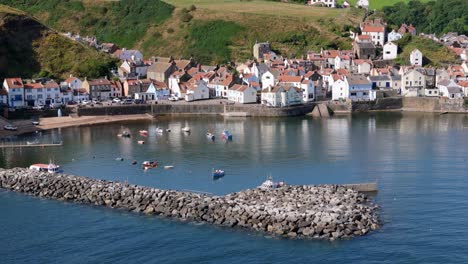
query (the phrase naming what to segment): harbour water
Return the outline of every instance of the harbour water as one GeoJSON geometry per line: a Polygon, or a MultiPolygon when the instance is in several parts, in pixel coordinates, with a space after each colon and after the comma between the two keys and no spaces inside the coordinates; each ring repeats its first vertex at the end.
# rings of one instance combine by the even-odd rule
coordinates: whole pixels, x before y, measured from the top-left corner
{"type": "Polygon", "coordinates": [[[49,131],[14,139],[20,141],[39,139],[48,142],[63,140],[63,147],[11,149],[0,150],[0,167],[28,166],[32,163],[53,161],[61,165],[67,173],[161,188],[207,192],[215,194],[224,194],[258,186],[268,175],[291,184],[353,183],[378,181],[379,191],[374,200],[381,206],[382,229],[366,236],[344,241],[333,242],[278,239],[247,231],[181,222],[108,209],[42,199],[0,190],[0,263],[127,263],[131,262],[184,263],[370,263],[380,262],[395,263],[467,263],[468,230],[464,227],[468,213],[466,198],[468,191],[468,116],[462,115],[403,114],[399,113],[372,113],[318,120],[306,117],[275,119],[200,117],[165,118],[152,121],[129,122],[49,131]],[[131,160],[158,160],[162,167],[144,172],[140,166],[131,165],[131,160]],[[226,176],[216,181],[212,181],[211,172],[213,168],[225,169],[226,176]],[[221,142],[221,132],[227,128],[233,135],[233,142],[221,142]],[[129,139],[115,137],[121,130],[129,130],[133,135],[129,139]],[[155,127],[170,128],[173,132],[156,135],[155,127]],[[205,134],[208,129],[217,137],[214,142],[207,139],[205,134]],[[142,128],[150,132],[146,139],[137,134],[142,128]],[[190,134],[181,133],[181,128],[187,125],[193,130],[190,134]],[[165,165],[175,165],[173,170],[161,169],[165,165]],[[137,140],[145,140],[147,144],[137,145],[137,140]],[[115,161],[116,157],[123,157],[125,161],[115,161]]]}

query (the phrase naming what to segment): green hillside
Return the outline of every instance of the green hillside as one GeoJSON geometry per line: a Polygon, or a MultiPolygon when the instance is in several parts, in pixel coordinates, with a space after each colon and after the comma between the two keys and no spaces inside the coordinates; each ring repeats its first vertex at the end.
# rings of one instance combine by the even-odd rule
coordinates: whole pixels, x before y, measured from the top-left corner
{"type": "Polygon", "coordinates": [[[62,32],[79,32],[83,35],[96,35],[101,42],[113,42],[121,47],[141,49],[147,57],[154,55],[182,57],[193,56],[203,63],[221,63],[231,60],[240,60],[252,57],[252,45],[257,41],[270,41],[275,50],[289,57],[303,56],[308,49],[318,50],[322,47],[327,48],[351,48],[351,42],[346,36],[347,29],[358,24],[364,16],[363,10],[353,9],[343,10],[312,7],[305,8],[304,5],[270,2],[272,1],[206,0],[189,1],[185,0],[167,0],[167,3],[157,0],[86,1],[70,0],[0,0],[1,3],[16,7],[29,13],[45,24],[62,32]]]}
{"type": "Polygon", "coordinates": [[[22,77],[44,76],[67,77],[70,73],[81,76],[95,77],[107,74],[108,67],[114,65],[114,60],[90,48],[76,43],[50,30],[40,23],[23,14],[22,12],[0,5],[0,79],[7,77],[17,76],[22,77]]]}
{"type": "Polygon", "coordinates": [[[450,50],[446,47],[431,40],[419,37],[409,35],[405,35],[405,37],[401,39],[397,42],[398,46],[402,49],[402,53],[399,55],[398,62],[402,64],[409,64],[409,59],[411,52],[415,49],[419,49],[423,53],[425,65],[438,66],[442,66],[450,64],[454,64],[458,62],[457,57],[454,52],[450,50]]]}

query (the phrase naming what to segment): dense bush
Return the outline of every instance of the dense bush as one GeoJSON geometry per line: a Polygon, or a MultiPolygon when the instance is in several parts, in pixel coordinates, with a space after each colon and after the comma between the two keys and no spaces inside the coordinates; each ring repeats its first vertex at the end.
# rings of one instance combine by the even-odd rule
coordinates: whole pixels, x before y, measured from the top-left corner
{"type": "Polygon", "coordinates": [[[435,33],[439,34],[449,32],[457,32],[460,34],[468,34],[468,1],[464,0],[439,0],[423,3],[417,0],[406,3],[400,2],[392,6],[384,7],[383,12],[387,21],[391,27],[396,28],[403,23],[413,24],[419,32],[431,33],[435,33]]]}

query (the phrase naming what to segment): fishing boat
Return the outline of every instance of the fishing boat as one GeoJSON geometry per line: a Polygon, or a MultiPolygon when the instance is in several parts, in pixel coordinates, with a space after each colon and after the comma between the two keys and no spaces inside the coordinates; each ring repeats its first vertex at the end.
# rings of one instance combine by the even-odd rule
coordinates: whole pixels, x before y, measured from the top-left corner
{"type": "Polygon", "coordinates": [[[35,145],[39,144],[39,142],[37,139],[33,141],[27,141],[26,144],[29,145],[35,145]]]}
{"type": "Polygon", "coordinates": [[[225,140],[232,140],[232,136],[229,132],[228,130],[224,130],[222,133],[222,138],[225,140]]]}
{"type": "Polygon", "coordinates": [[[171,129],[168,128],[167,130],[166,128],[166,132],[171,132],[171,129]]]}
{"type": "Polygon", "coordinates": [[[215,139],[215,138],[214,134],[213,134],[209,132],[207,132],[206,135],[207,138],[214,141],[215,139]]]}
{"type": "Polygon", "coordinates": [[[213,168],[212,175],[214,179],[217,179],[223,177],[225,175],[225,171],[223,170],[218,170],[220,169],[214,170],[213,168]]]}
{"type": "Polygon", "coordinates": [[[118,157],[114,159],[117,161],[122,161],[125,159],[121,157],[118,157]]]}
{"type": "Polygon", "coordinates": [[[186,126],[182,128],[182,131],[185,132],[190,132],[190,127],[186,126]]]}
{"type": "Polygon", "coordinates": [[[260,185],[259,188],[268,190],[269,189],[274,189],[282,187],[284,184],[284,182],[274,182],[271,176],[269,176],[267,180],[260,185]]]}
{"type": "Polygon", "coordinates": [[[147,169],[156,168],[158,166],[158,162],[156,161],[143,161],[142,164],[143,169],[147,169]]]}
{"type": "Polygon", "coordinates": [[[158,127],[156,129],[156,133],[161,134],[165,131],[161,128],[159,127],[158,127]]]}
{"type": "Polygon", "coordinates": [[[172,169],[175,167],[172,165],[168,165],[164,166],[164,169],[172,169]]]}
{"type": "Polygon", "coordinates": [[[145,141],[141,140],[137,141],[137,143],[141,145],[145,144],[145,141]]]}
{"type": "Polygon", "coordinates": [[[58,165],[56,165],[51,162],[48,164],[34,164],[29,167],[30,170],[38,171],[43,172],[54,173],[58,173],[60,168],[60,166],[58,165]]]}
{"type": "Polygon", "coordinates": [[[148,136],[148,131],[146,130],[141,130],[140,129],[139,134],[143,136],[148,136]]]}
{"type": "Polygon", "coordinates": [[[117,135],[119,137],[123,137],[130,138],[131,136],[129,132],[127,131],[123,131],[122,133],[117,135]]]}

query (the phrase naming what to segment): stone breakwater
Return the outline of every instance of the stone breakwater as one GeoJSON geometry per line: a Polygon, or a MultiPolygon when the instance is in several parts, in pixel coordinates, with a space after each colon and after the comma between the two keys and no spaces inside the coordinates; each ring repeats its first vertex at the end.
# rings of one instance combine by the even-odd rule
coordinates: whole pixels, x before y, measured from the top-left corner
{"type": "Polygon", "coordinates": [[[151,215],[159,215],[187,221],[205,222],[223,226],[244,228],[275,235],[296,238],[315,238],[332,240],[364,235],[371,231],[379,228],[379,222],[377,214],[378,206],[372,204],[367,196],[342,186],[332,185],[310,186],[287,186],[273,190],[251,189],[222,196],[213,196],[205,194],[159,189],[121,183],[62,174],[52,174],[32,171],[22,168],[15,168],[6,170],[0,169],[0,188],[53,199],[110,207],[151,215]]]}

